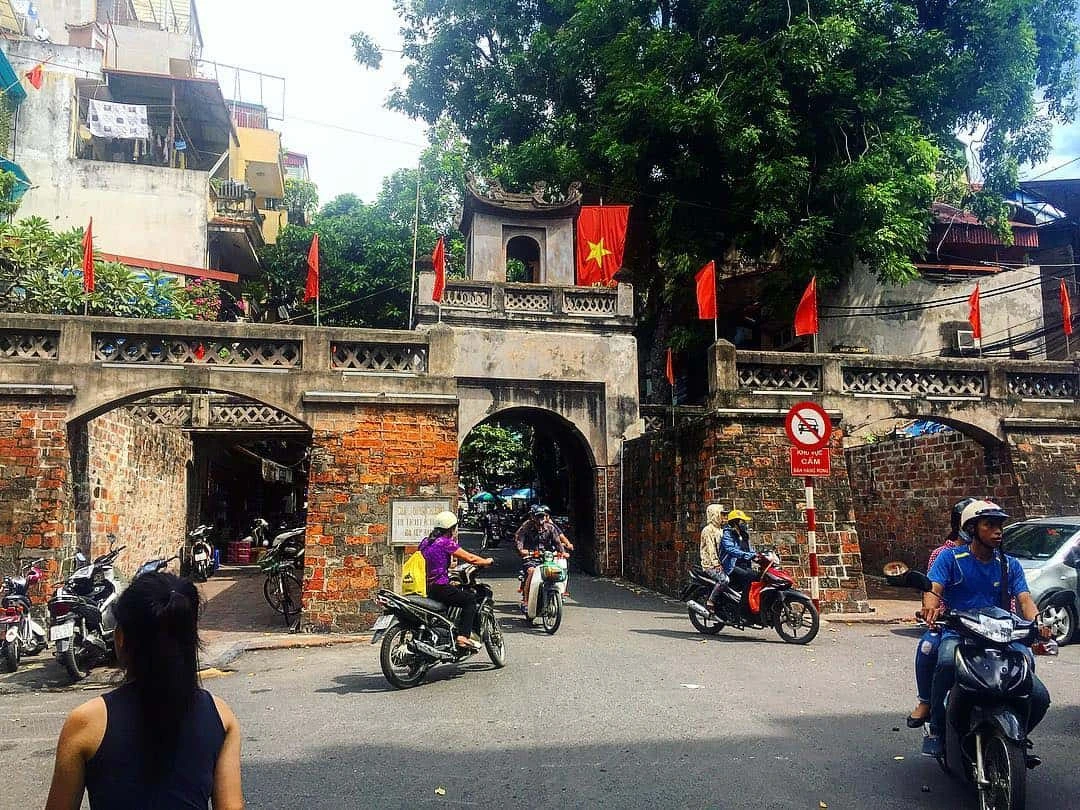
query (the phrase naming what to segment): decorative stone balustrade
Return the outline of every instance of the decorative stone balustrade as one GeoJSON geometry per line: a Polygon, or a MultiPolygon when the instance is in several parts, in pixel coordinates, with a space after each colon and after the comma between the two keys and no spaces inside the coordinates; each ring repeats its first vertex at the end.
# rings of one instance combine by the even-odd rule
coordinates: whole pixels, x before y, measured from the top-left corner
{"type": "Polygon", "coordinates": [[[427,371],[428,349],[425,344],[393,344],[374,342],[359,343],[355,342],[341,342],[331,344],[332,368],[336,370],[383,373],[422,374],[427,371]]]}
{"type": "Polygon", "coordinates": [[[54,360],[58,358],[59,332],[53,331],[23,331],[12,329],[1,329],[0,334],[0,361],[11,360],[54,360]]]}

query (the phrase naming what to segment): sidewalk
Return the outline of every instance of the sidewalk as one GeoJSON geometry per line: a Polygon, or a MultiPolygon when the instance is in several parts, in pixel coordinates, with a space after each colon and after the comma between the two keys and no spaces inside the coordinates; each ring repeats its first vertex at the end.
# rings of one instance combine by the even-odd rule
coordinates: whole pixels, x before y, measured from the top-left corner
{"type": "Polygon", "coordinates": [[[920,597],[912,590],[887,586],[880,578],[866,577],[868,600],[873,612],[865,613],[837,613],[823,614],[822,618],[829,622],[855,624],[915,624],[914,612],[921,607],[920,597]]]}

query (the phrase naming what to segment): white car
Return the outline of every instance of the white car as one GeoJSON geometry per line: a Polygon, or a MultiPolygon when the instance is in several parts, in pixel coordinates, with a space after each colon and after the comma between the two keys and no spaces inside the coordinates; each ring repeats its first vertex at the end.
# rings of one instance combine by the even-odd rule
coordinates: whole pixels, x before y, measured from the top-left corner
{"type": "Polygon", "coordinates": [[[1032,596],[1040,610],[1042,620],[1052,626],[1054,637],[1061,646],[1076,638],[1080,607],[1080,516],[1037,518],[1018,522],[1004,528],[1003,545],[1007,554],[1016,558],[1023,568],[1032,596]]]}

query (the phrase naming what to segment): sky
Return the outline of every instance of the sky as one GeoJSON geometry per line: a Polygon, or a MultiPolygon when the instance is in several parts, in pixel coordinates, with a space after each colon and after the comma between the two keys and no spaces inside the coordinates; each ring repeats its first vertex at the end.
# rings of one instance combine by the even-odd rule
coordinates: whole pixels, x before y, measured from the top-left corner
{"type": "MultiPolygon", "coordinates": [[[[370,202],[378,193],[383,177],[400,168],[415,166],[425,139],[425,125],[386,109],[384,105],[395,84],[402,82],[402,60],[398,53],[384,53],[382,68],[378,72],[362,68],[353,61],[350,34],[364,30],[386,49],[400,49],[399,21],[391,0],[361,0],[349,3],[333,0],[197,0],[204,41],[203,59],[285,78],[282,105],[282,81],[262,81],[263,103],[279,115],[283,106],[284,121],[272,121],[270,126],[282,132],[286,149],[308,154],[312,179],[319,187],[321,203],[348,191],[370,202]]],[[[253,76],[244,75],[239,83],[241,100],[259,102],[259,85],[253,76]]],[[[217,75],[227,99],[236,94],[237,73],[223,68],[217,75]]]]}
{"type": "MultiPolygon", "coordinates": [[[[423,147],[425,126],[384,107],[393,86],[404,83],[401,54],[385,52],[380,71],[363,69],[353,61],[350,34],[364,30],[388,51],[400,49],[399,21],[391,0],[361,0],[349,3],[333,0],[197,0],[204,41],[204,59],[285,78],[283,103],[280,81],[264,80],[262,90],[267,106],[284,113],[284,121],[271,123],[283,133],[286,148],[309,155],[312,179],[318,184],[322,203],[349,191],[370,202],[378,193],[383,178],[399,168],[414,166],[423,147]]],[[[1055,130],[1053,153],[1045,165],[1021,168],[1020,179],[1054,179],[1080,176],[1080,122],[1055,130]]],[[[259,101],[259,86],[249,75],[239,84],[242,100],[259,101]]],[[[235,71],[222,70],[218,76],[227,99],[237,86],[235,71]]]]}

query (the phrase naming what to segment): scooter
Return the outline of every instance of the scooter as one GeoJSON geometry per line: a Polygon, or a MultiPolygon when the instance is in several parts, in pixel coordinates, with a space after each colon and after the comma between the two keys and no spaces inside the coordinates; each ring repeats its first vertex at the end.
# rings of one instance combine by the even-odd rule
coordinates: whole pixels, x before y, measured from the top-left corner
{"type": "MultiPolygon", "coordinates": [[[[1020,810],[1025,806],[1027,769],[1038,765],[1038,759],[1028,756],[1027,726],[1033,682],[1034,667],[1025,654],[1011,646],[1015,641],[1030,647],[1040,647],[1038,622],[1025,620],[999,607],[991,607],[973,611],[946,610],[937,620],[937,625],[960,635],[960,643],[956,650],[956,682],[946,696],[946,730],[939,764],[947,774],[957,765],[978,792],[981,810],[1020,810]]],[[[924,574],[911,570],[901,561],[885,565],[885,580],[890,585],[910,588],[924,592],[931,590],[931,582],[924,574]]]]}
{"type": "Polygon", "coordinates": [[[41,567],[45,559],[31,561],[21,576],[3,578],[3,594],[0,598],[0,658],[10,672],[15,672],[23,655],[36,655],[47,647],[46,630],[34,620],[31,614],[32,605],[28,589],[42,580],[45,574],[41,567]]]}
{"type": "Polygon", "coordinates": [[[195,581],[204,582],[218,569],[218,561],[209,538],[213,530],[213,525],[199,525],[187,535],[189,543],[181,552],[181,573],[192,577],[195,581]]]}
{"type": "MultiPolygon", "coordinates": [[[[537,558],[541,561],[533,569],[528,597],[526,603],[525,623],[531,627],[537,618],[541,619],[545,631],[551,636],[558,630],[562,620],[565,594],[568,584],[568,555],[560,552],[544,551],[533,553],[533,558],[537,558]]],[[[519,574],[519,579],[524,589],[525,575],[519,574]]]]}
{"type": "Polygon", "coordinates": [[[713,613],[704,605],[717,582],[699,566],[691,566],[689,579],[680,597],[686,603],[691,624],[702,634],[715,635],[727,624],[738,629],[756,629],[773,628],[785,643],[806,644],[815,638],[819,630],[820,616],[810,597],[795,588],[795,579],[779,567],[780,559],[775,553],[758,554],[757,560],[760,570],[759,578],[750,584],[747,598],[727,584],[713,613]]]}
{"type": "MultiPolygon", "coordinates": [[[[380,663],[384,676],[395,688],[404,689],[420,684],[430,669],[440,663],[457,663],[477,653],[473,648],[458,648],[455,641],[455,623],[460,610],[429,598],[413,595],[405,596],[383,589],[377,592],[374,601],[385,610],[373,627],[372,645],[381,642],[380,663]]],[[[465,564],[450,570],[451,583],[472,591],[477,596],[478,608],[472,632],[481,639],[489,657],[496,669],[505,666],[505,643],[500,625],[494,611],[493,593],[489,585],[477,581],[477,565],[465,564]]]]}

